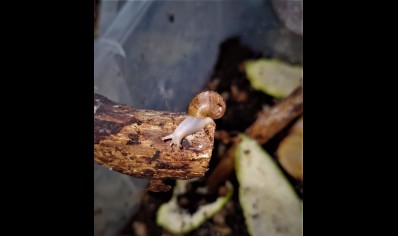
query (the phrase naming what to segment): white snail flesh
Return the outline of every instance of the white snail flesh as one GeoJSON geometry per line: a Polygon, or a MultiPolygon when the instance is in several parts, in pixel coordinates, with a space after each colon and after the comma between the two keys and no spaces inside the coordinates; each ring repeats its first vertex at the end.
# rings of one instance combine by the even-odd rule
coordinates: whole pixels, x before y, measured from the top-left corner
{"type": "Polygon", "coordinates": [[[177,147],[181,147],[181,142],[185,137],[198,131],[204,128],[208,123],[214,123],[213,119],[221,118],[224,114],[226,109],[226,104],[224,100],[218,93],[211,91],[206,91],[197,95],[191,102],[188,109],[188,115],[186,119],[179,124],[172,134],[169,135],[162,138],[162,140],[166,140],[171,139],[170,145],[176,145],[177,147]]]}

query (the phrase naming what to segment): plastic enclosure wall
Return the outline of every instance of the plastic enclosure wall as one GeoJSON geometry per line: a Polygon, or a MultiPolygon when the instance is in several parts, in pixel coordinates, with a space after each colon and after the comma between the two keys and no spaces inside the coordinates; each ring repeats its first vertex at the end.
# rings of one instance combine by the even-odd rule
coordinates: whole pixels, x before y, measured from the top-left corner
{"type": "MultiPolygon", "coordinates": [[[[278,58],[296,62],[302,62],[302,39],[283,28],[275,16],[269,1],[256,0],[236,1],[102,1],[100,21],[100,34],[94,45],[94,91],[111,99],[137,108],[176,111],[185,111],[190,100],[205,84],[209,79],[218,56],[220,43],[229,37],[239,36],[244,43],[260,53],[268,52],[278,58]]],[[[94,164],[94,211],[95,235],[115,235],[137,208],[141,190],[147,181],[132,178],[109,170],[94,164]]]]}

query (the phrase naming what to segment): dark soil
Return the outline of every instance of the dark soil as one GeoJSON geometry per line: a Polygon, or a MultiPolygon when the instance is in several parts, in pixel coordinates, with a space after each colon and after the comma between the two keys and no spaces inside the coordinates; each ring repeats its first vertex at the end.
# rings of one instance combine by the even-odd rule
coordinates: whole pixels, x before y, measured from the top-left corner
{"type": "MultiPolygon", "coordinates": [[[[258,112],[262,110],[263,106],[271,106],[276,102],[273,98],[263,93],[253,89],[246,77],[242,66],[243,62],[249,59],[266,58],[271,55],[261,55],[242,45],[238,38],[231,38],[224,42],[220,47],[220,54],[212,75],[205,89],[214,90],[221,94],[227,102],[227,109],[225,115],[220,119],[216,121],[217,127],[217,131],[223,131],[228,137],[232,137],[236,135],[240,132],[244,132],[255,120],[258,112]]],[[[234,173],[229,179],[234,186],[235,191],[231,200],[217,216],[207,221],[198,228],[187,235],[191,236],[208,235],[240,235],[244,236],[249,235],[246,228],[244,218],[239,204],[238,193],[238,184],[234,173]]],[[[146,192],[143,197],[141,206],[139,210],[127,224],[125,228],[121,231],[120,235],[137,235],[137,229],[138,225],[145,229],[146,235],[151,236],[164,235],[162,236],[171,235],[156,224],[156,212],[159,206],[171,198],[172,190],[165,193],[156,193],[146,192]]],[[[190,212],[195,212],[198,206],[202,204],[214,201],[218,195],[203,195],[193,194],[193,190],[197,188],[201,183],[197,183],[196,186],[191,186],[191,190],[184,196],[179,196],[179,200],[180,206],[186,208],[190,212]]],[[[219,159],[228,148],[228,144],[224,144],[215,138],[213,154],[210,164],[210,168],[206,176],[208,176],[217,164],[219,159]]],[[[265,145],[263,147],[269,154],[274,156],[279,142],[287,135],[287,131],[294,122],[294,120],[291,124],[278,134],[265,145]]],[[[295,188],[298,195],[302,198],[302,184],[285,174],[295,188]]]]}

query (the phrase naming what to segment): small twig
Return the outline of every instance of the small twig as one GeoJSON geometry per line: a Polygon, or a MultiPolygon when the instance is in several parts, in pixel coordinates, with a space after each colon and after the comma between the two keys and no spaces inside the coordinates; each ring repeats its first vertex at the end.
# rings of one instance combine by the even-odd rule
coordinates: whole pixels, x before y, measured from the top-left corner
{"type": "MultiPolygon", "coordinates": [[[[264,144],[269,141],[272,137],[278,133],[296,118],[302,114],[303,110],[303,90],[301,86],[295,90],[287,97],[269,109],[261,112],[255,122],[246,130],[245,134],[258,141],[259,144],[264,144]]],[[[235,149],[240,140],[234,139],[235,141],[231,147],[226,151],[223,157],[213,171],[206,180],[209,191],[215,191],[220,184],[224,183],[226,179],[230,176],[234,169],[234,155],[235,149]]]]}
{"type": "Polygon", "coordinates": [[[302,114],[303,110],[303,91],[301,86],[295,90],[287,97],[271,108],[260,113],[258,117],[254,123],[247,129],[245,133],[252,138],[257,140],[259,144],[264,144],[270,140],[274,135],[278,133],[289,124],[289,123],[302,114]]]}
{"type": "Polygon", "coordinates": [[[171,187],[163,184],[163,180],[168,179],[190,179],[204,176],[205,172],[207,171],[213,148],[215,125],[211,124],[207,125],[204,129],[186,137],[182,142],[182,148],[180,149],[175,146],[170,146],[170,142],[164,141],[161,138],[173,132],[177,125],[186,118],[186,113],[181,113],[169,112],[135,109],[131,107],[114,102],[98,94],[94,94],[94,160],[99,164],[118,172],[140,178],[144,178],[152,180],[148,189],[152,191],[166,191],[171,187]]]}

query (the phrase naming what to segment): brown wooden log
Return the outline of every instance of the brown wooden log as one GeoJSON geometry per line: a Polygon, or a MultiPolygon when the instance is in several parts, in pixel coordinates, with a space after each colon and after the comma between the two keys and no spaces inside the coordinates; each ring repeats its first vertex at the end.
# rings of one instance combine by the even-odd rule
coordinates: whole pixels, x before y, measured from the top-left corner
{"type": "Polygon", "coordinates": [[[203,129],[183,139],[181,149],[175,146],[170,146],[170,140],[163,141],[161,138],[172,133],[179,123],[183,121],[186,117],[185,113],[146,110],[137,109],[121,104],[112,101],[101,95],[94,94],[94,160],[99,164],[118,172],[139,178],[143,178],[152,180],[148,189],[151,191],[167,191],[171,187],[163,184],[163,180],[168,179],[190,179],[204,176],[205,172],[207,171],[213,148],[214,140],[215,124],[209,124],[203,129]]]}

